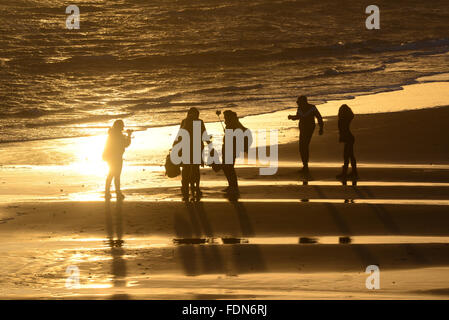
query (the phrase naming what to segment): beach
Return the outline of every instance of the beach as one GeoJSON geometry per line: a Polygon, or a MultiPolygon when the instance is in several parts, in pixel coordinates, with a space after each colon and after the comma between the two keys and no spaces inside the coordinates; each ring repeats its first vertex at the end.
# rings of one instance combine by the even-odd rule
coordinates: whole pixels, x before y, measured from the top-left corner
{"type": "MultiPolygon", "coordinates": [[[[311,178],[306,181],[300,177],[296,124],[285,119],[289,110],[241,119],[248,127],[263,126],[267,118],[279,131],[279,167],[275,175],[260,176],[258,165],[237,165],[241,197],[238,201],[228,201],[221,191],[227,184],[223,173],[216,173],[207,167],[201,169],[202,202],[186,203],[181,201],[179,178],[167,179],[161,163],[177,127],[171,126],[136,132],[133,146],[127,151],[122,183],[126,200],[105,201],[102,193],[106,167],[101,161],[101,146],[104,142],[104,136],[41,141],[1,145],[4,165],[0,168],[0,256],[0,298],[7,299],[301,299],[449,299],[449,235],[447,210],[449,205],[449,107],[441,102],[421,109],[412,103],[398,111],[358,114],[357,103],[362,99],[376,103],[383,98],[374,94],[350,100],[357,111],[351,129],[356,137],[355,152],[359,165],[360,181],[344,185],[335,178],[342,164],[342,144],[338,143],[336,117],[331,110],[319,105],[325,119],[325,135],[314,134],[311,146],[311,178]],[[376,265],[380,270],[380,290],[366,289],[366,267],[376,265]],[[67,268],[75,266],[79,271],[79,288],[67,287],[67,268]],[[154,136],[156,131],[163,138],[154,147],[160,151],[146,150],[149,136],[154,136]]],[[[405,90],[387,93],[388,101],[409,91],[405,90]]],[[[220,123],[205,123],[209,131],[219,131],[220,123]]],[[[430,95],[421,87],[427,100],[434,98],[430,95]]],[[[329,103],[339,105],[342,100],[329,103]]]]}

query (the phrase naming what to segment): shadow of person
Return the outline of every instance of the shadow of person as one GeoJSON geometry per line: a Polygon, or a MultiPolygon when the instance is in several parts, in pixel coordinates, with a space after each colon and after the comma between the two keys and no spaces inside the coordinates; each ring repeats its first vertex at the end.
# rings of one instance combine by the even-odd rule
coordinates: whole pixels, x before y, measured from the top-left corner
{"type": "Polygon", "coordinates": [[[113,278],[113,283],[114,287],[126,287],[126,279],[127,273],[126,262],[123,257],[125,253],[123,247],[124,243],[123,239],[123,216],[122,212],[123,204],[123,200],[118,199],[116,203],[114,214],[112,214],[111,203],[108,199],[105,202],[105,210],[106,224],[107,240],[112,258],[111,271],[113,278]]]}
{"type": "MultiPolygon", "coordinates": [[[[303,178],[302,181],[302,185],[304,186],[308,186],[309,182],[309,178],[305,177],[307,178],[303,178]]],[[[309,202],[310,199],[306,198],[303,198],[299,200],[302,202],[309,202]]]]}
{"type": "Polygon", "coordinates": [[[210,240],[211,244],[207,246],[199,246],[199,253],[201,257],[202,261],[202,270],[203,274],[207,274],[218,273],[220,274],[225,272],[225,268],[219,245],[212,243],[215,241],[214,236],[214,232],[211,223],[205,210],[202,202],[195,202],[194,205],[195,216],[198,220],[198,223],[202,231],[202,234],[206,236],[210,240]]]}
{"type": "MultiPolygon", "coordinates": [[[[197,221],[188,221],[182,211],[177,211],[174,215],[174,229],[176,237],[174,240],[174,244],[179,244],[177,251],[186,276],[196,276],[200,274],[200,271],[197,265],[197,248],[193,243],[201,243],[200,239],[199,228],[197,221]]],[[[192,203],[189,202],[185,202],[186,210],[190,220],[194,215],[194,211],[192,203]]]]}
{"type": "MultiPolygon", "coordinates": [[[[231,244],[232,248],[232,256],[235,268],[232,272],[236,275],[243,273],[251,273],[262,272],[266,270],[266,265],[260,249],[260,245],[252,244],[241,244],[246,242],[241,239],[240,244],[231,244]]],[[[256,236],[250,219],[244,204],[238,201],[230,201],[234,208],[240,225],[241,236],[245,238],[250,238],[256,236]]]]}
{"type": "Polygon", "coordinates": [[[242,203],[237,200],[232,200],[234,201],[230,201],[234,208],[238,219],[240,224],[241,232],[242,237],[254,237],[254,232],[251,221],[250,220],[245,207],[242,203]]]}
{"type": "Polygon", "coordinates": [[[174,243],[178,245],[177,250],[186,276],[195,276],[203,274],[219,274],[224,272],[224,267],[220,253],[220,250],[214,240],[212,227],[204,208],[202,202],[185,202],[186,209],[185,213],[179,212],[175,213],[175,224],[174,224],[176,236],[174,243]]]}
{"type": "MultiPolygon", "coordinates": [[[[404,233],[402,232],[400,227],[394,219],[391,214],[387,209],[385,205],[380,204],[368,203],[367,205],[372,211],[376,216],[380,222],[384,225],[386,233],[393,235],[403,235],[404,233]]],[[[424,265],[428,263],[428,261],[419,251],[415,250],[413,245],[406,243],[400,245],[409,253],[409,254],[415,261],[415,263],[419,264],[424,265]]],[[[368,187],[359,187],[354,189],[359,198],[364,199],[371,199],[375,198],[374,194],[370,190],[368,187]]]]}
{"type": "MultiPolygon", "coordinates": [[[[335,224],[339,230],[339,244],[348,244],[352,243],[354,233],[351,229],[350,224],[346,220],[344,212],[340,212],[339,207],[344,211],[345,209],[335,205],[330,202],[324,202],[323,204],[327,210],[335,224]]],[[[355,253],[358,257],[360,262],[363,269],[367,266],[373,264],[378,266],[378,259],[373,252],[363,246],[357,245],[355,246],[351,246],[355,253]]],[[[321,199],[328,199],[323,190],[318,185],[313,187],[321,199]]],[[[348,202],[343,202],[347,205],[352,205],[348,202]]]]}

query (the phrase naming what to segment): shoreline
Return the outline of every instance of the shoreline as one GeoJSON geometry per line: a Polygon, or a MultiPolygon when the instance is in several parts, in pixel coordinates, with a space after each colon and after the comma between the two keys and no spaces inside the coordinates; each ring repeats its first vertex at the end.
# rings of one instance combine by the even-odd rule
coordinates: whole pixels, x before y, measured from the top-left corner
{"type": "MultiPolygon", "coordinates": [[[[352,91],[340,93],[341,97],[336,99],[322,100],[318,99],[319,103],[316,103],[317,106],[325,106],[329,104],[337,103],[344,101],[340,104],[362,97],[388,93],[392,93],[404,90],[404,87],[427,84],[438,83],[442,84],[449,83],[449,72],[430,72],[426,75],[423,75],[395,86],[374,88],[368,91],[364,91],[360,92],[356,91],[352,91]]],[[[39,138],[28,140],[4,141],[0,141],[0,145],[5,144],[9,144],[24,143],[36,141],[48,141],[62,139],[75,139],[79,138],[101,136],[101,132],[96,134],[87,134],[76,136],[59,137],[43,138],[39,138]]],[[[241,119],[268,115],[291,110],[296,110],[296,107],[283,106],[283,108],[261,113],[250,113],[241,117],[241,119]]],[[[73,124],[77,126],[83,127],[83,125],[87,124],[86,129],[106,129],[110,127],[110,123],[103,125],[99,125],[99,122],[90,122],[86,123],[73,124]],[[90,126],[89,123],[93,123],[97,125],[90,126]]],[[[144,131],[157,128],[178,126],[178,124],[171,124],[166,124],[141,126],[137,125],[133,126],[139,128],[135,131],[144,131]]],[[[216,121],[205,121],[206,124],[212,124],[217,123],[216,121]]],[[[291,96],[292,106],[296,98],[296,96],[291,96]]],[[[361,114],[372,113],[368,111],[360,113],[361,114]]],[[[52,128],[43,125],[41,128],[52,128]]],[[[428,106],[422,108],[430,108],[435,106],[428,106]]],[[[67,124],[66,128],[71,128],[71,126],[67,124]]],[[[210,109],[203,111],[207,113],[210,109]]],[[[313,97],[310,101],[314,102],[313,97]]],[[[127,120],[127,117],[121,119],[127,120]]],[[[376,113],[383,113],[377,111],[376,113]]],[[[117,117],[112,120],[118,119],[117,117]]]]}
{"type": "MultiPolygon", "coordinates": [[[[104,147],[107,135],[101,135],[81,138],[73,138],[49,140],[42,140],[16,143],[0,144],[0,164],[5,165],[35,165],[48,166],[57,165],[62,166],[75,165],[93,172],[99,171],[103,173],[107,170],[106,165],[101,158],[101,151],[104,147]]],[[[359,117],[364,119],[381,114],[390,114],[394,116],[397,112],[388,111],[380,113],[360,114],[358,110],[370,110],[366,107],[378,104],[387,110],[398,107],[402,110],[419,109],[438,110],[437,104],[433,104],[435,94],[434,89],[443,96],[439,102],[445,101],[449,105],[449,82],[433,82],[423,85],[412,85],[408,90],[396,91],[364,96],[346,101],[342,100],[331,102],[319,107],[325,121],[325,126],[333,121],[332,114],[336,113],[341,103],[349,103],[356,114],[356,122],[359,117]],[[414,94],[424,88],[418,99],[414,94]]],[[[164,163],[166,154],[170,148],[172,140],[178,129],[178,125],[169,127],[161,127],[135,132],[132,144],[125,154],[125,159],[128,165],[160,165],[164,163]],[[167,137],[163,139],[153,139],[154,136],[167,137]]],[[[244,125],[252,130],[278,129],[279,146],[298,140],[297,122],[286,119],[287,115],[294,112],[294,108],[268,114],[246,117],[241,120],[244,125]]],[[[207,131],[215,137],[214,144],[221,146],[222,129],[220,122],[206,123],[207,131]]],[[[323,137],[333,139],[336,133],[326,130],[323,137]]],[[[314,137],[312,144],[312,149],[316,142],[322,137],[314,137]]],[[[312,157],[312,161],[323,161],[316,158],[312,157]]],[[[284,160],[280,154],[280,161],[284,160]]],[[[428,160],[424,158],[418,162],[428,160]]],[[[340,157],[333,157],[339,160],[340,157]]]]}
{"type": "MultiPolygon", "coordinates": [[[[317,106],[325,121],[329,118],[336,115],[340,105],[345,103],[349,105],[357,116],[373,114],[389,113],[419,109],[435,108],[449,105],[449,73],[441,73],[415,79],[413,83],[404,85],[396,90],[371,93],[361,93],[348,99],[331,100],[317,106]]],[[[0,163],[4,165],[17,165],[22,164],[49,165],[53,164],[66,165],[77,160],[72,150],[65,150],[71,145],[84,143],[88,144],[90,140],[95,141],[97,147],[104,143],[107,129],[104,134],[90,135],[79,137],[71,137],[9,142],[0,143],[0,163]],[[6,152],[12,153],[28,147],[40,153],[40,146],[55,153],[64,153],[53,162],[43,161],[36,156],[26,157],[31,163],[23,162],[24,157],[4,156],[6,152]]],[[[290,132],[297,127],[297,122],[287,120],[287,115],[296,112],[294,100],[292,99],[291,106],[270,112],[246,116],[241,118],[242,123],[252,130],[261,130],[274,129],[279,131],[280,145],[296,140],[295,134],[290,132]]],[[[139,162],[139,158],[144,159],[148,158],[148,153],[154,153],[155,149],[148,145],[143,146],[145,140],[156,134],[167,137],[167,143],[158,142],[158,148],[165,148],[163,157],[160,153],[158,163],[164,160],[166,151],[170,148],[172,136],[176,134],[178,125],[160,125],[143,130],[135,131],[133,143],[127,153],[132,162],[139,162]],[[135,156],[131,154],[134,142],[140,145],[135,156]],[[145,152],[145,147],[153,149],[149,152],[145,152]]],[[[219,121],[212,122],[206,122],[207,131],[220,139],[222,131],[219,121]]],[[[105,128],[110,126],[109,122],[104,124],[105,128]]]]}

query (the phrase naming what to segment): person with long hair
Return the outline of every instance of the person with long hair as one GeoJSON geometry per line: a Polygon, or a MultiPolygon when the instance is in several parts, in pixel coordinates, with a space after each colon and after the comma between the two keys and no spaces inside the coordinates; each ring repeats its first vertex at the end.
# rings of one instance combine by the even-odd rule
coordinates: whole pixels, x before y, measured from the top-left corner
{"type": "Polygon", "coordinates": [[[121,200],[125,198],[121,191],[120,180],[123,164],[123,155],[126,148],[130,145],[132,131],[127,129],[127,135],[123,135],[124,123],[122,120],[116,120],[113,125],[109,130],[106,145],[103,154],[103,158],[108,164],[109,168],[109,172],[106,179],[105,192],[105,199],[111,199],[110,187],[113,179],[114,180],[116,196],[121,200]]]}
{"type": "Polygon", "coordinates": [[[344,180],[348,178],[357,179],[358,177],[357,166],[356,159],[354,155],[354,147],[355,139],[354,135],[350,132],[350,125],[354,117],[354,114],[351,108],[348,105],[344,104],[339,108],[338,117],[339,141],[340,142],[344,143],[343,157],[344,161],[341,174],[337,175],[337,179],[342,179],[344,180]],[[349,160],[351,162],[352,172],[347,174],[349,164],[349,160]]]}

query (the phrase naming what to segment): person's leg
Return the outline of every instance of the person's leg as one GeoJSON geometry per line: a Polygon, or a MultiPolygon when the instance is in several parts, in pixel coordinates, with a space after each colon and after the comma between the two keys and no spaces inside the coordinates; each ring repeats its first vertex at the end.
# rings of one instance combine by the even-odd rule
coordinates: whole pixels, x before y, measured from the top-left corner
{"type": "Polygon", "coordinates": [[[354,153],[354,143],[352,142],[348,151],[348,154],[351,161],[351,165],[352,169],[351,174],[352,177],[357,178],[358,176],[357,168],[357,164],[356,159],[354,153]]]}
{"type": "Polygon", "coordinates": [[[225,164],[227,165],[223,165],[223,170],[228,181],[229,187],[227,190],[229,192],[238,192],[238,181],[235,169],[234,164],[225,164]]]}
{"type": "Polygon", "coordinates": [[[349,145],[346,141],[344,144],[343,153],[343,158],[344,162],[342,168],[342,172],[336,176],[338,180],[339,179],[345,179],[347,175],[347,171],[349,162],[349,145]]]}
{"type": "Polygon", "coordinates": [[[344,143],[344,148],[343,157],[344,159],[343,170],[342,174],[345,176],[346,176],[349,163],[350,154],[351,144],[347,142],[344,143]]]}
{"type": "Polygon", "coordinates": [[[193,165],[192,172],[192,196],[196,198],[197,199],[199,199],[201,195],[200,188],[200,166],[198,165],[193,165]]]}
{"type": "Polygon", "coordinates": [[[188,200],[189,198],[189,192],[190,176],[190,172],[191,170],[190,165],[184,164],[186,165],[182,165],[181,182],[181,190],[183,198],[183,200],[188,200]]]}
{"type": "Polygon", "coordinates": [[[117,198],[119,198],[123,199],[124,197],[121,191],[121,175],[123,164],[123,160],[121,159],[119,160],[117,160],[117,162],[115,166],[114,179],[115,189],[117,198]]]}
{"type": "Polygon", "coordinates": [[[314,130],[314,127],[310,128],[303,128],[300,133],[300,152],[304,170],[308,170],[309,156],[309,147],[314,130]]]}
{"type": "Polygon", "coordinates": [[[110,198],[110,187],[112,182],[113,176],[113,168],[111,164],[109,164],[109,171],[106,179],[105,188],[105,196],[106,198],[110,198]]]}
{"type": "Polygon", "coordinates": [[[234,166],[234,164],[224,164],[223,166],[223,170],[228,182],[229,186],[229,188],[234,189],[238,189],[238,182],[236,172],[234,166]]]}
{"type": "Polygon", "coordinates": [[[228,182],[228,187],[223,190],[224,191],[229,191],[231,182],[230,177],[230,173],[229,164],[222,164],[221,169],[222,169],[225,176],[228,182]]]}

